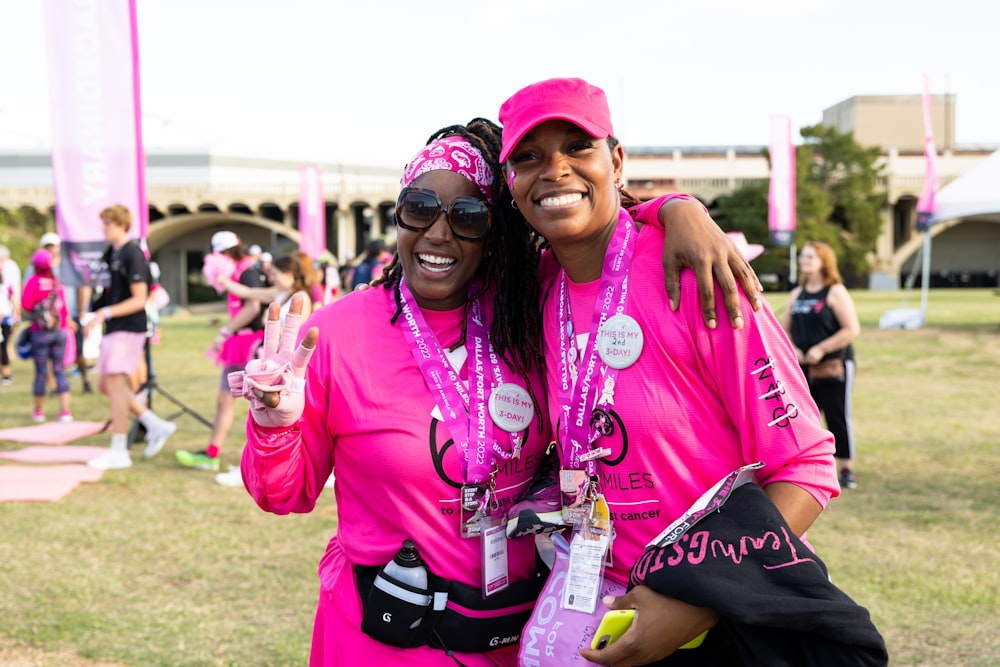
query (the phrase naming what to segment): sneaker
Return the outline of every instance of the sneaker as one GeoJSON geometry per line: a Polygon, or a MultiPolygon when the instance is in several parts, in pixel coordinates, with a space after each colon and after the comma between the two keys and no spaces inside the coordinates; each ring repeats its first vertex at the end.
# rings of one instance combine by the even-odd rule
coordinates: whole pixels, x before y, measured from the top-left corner
{"type": "Polygon", "coordinates": [[[83,384],[83,392],[86,394],[92,394],[93,390],[92,386],[89,381],[84,381],[83,384]]]}
{"type": "Polygon", "coordinates": [[[162,428],[157,428],[151,431],[147,430],[145,438],[147,442],[144,452],[145,458],[150,458],[158,454],[163,447],[167,439],[175,432],[177,427],[175,423],[168,421],[162,421],[162,428]]]}
{"type": "Polygon", "coordinates": [[[128,451],[120,451],[108,450],[97,457],[88,461],[87,464],[91,467],[99,469],[125,469],[132,466],[132,461],[128,451]]]}
{"type": "Polygon", "coordinates": [[[73,415],[68,411],[62,411],[58,416],[58,421],[62,423],[70,423],[74,421],[73,415]]]}
{"type": "Polygon", "coordinates": [[[241,471],[239,467],[230,465],[227,472],[219,473],[215,476],[215,480],[218,484],[229,487],[243,487],[244,485],[241,471]]]}
{"type": "Polygon", "coordinates": [[[562,515],[562,498],[558,481],[557,458],[552,456],[548,458],[551,463],[542,467],[536,475],[527,491],[513,504],[507,514],[507,534],[510,538],[533,534],[546,534],[566,528],[562,515]]]}
{"type": "Polygon", "coordinates": [[[47,420],[43,412],[39,410],[34,410],[32,413],[32,421],[35,423],[43,423],[47,420]]]}
{"type": "Polygon", "coordinates": [[[852,470],[848,469],[843,469],[840,474],[839,480],[841,488],[853,489],[857,487],[856,477],[852,470]]]}
{"type": "Polygon", "coordinates": [[[13,384],[13,379],[9,376],[5,376],[0,381],[0,385],[5,386],[9,386],[13,384]]]}
{"type": "Polygon", "coordinates": [[[174,453],[178,461],[183,465],[201,470],[218,471],[220,466],[219,458],[209,457],[205,451],[195,452],[189,452],[180,450],[174,453]]]}

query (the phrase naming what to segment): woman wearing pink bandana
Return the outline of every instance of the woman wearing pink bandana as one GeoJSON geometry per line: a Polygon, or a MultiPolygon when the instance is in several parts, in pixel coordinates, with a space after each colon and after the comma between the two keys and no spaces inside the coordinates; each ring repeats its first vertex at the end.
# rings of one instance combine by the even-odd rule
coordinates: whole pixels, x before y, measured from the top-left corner
{"type": "MultiPolygon", "coordinates": [[[[310,662],[314,667],[338,665],[479,666],[516,664],[518,638],[543,582],[532,536],[505,539],[504,511],[527,489],[553,436],[541,373],[537,238],[526,225],[514,224],[510,198],[499,176],[500,128],[477,118],[467,125],[440,129],[405,168],[395,214],[399,249],[380,280],[313,313],[302,325],[301,300],[294,300],[279,332],[277,303],[270,306],[261,360],[230,376],[231,391],[252,403],[241,467],[245,487],[263,510],[279,514],[310,512],[334,470],[338,526],[319,565],[320,588],[310,662]],[[405,545],[407,569],[415,556],[428,573],[427,585],[411,585],[382,570],[405,545]]],[[[724,242],[710,249],[723,265],[730,249],[724,242]]]]}
{"type": "MultiPolygon", "coordinates": [[[[624,152],[614,135],[604,92],[580,79],[549,79],[523,88],[506,101],[499,112],[504,134],[500,161],[519,213],[550,244],[555,267],[542,281],[542,313],[549,414],[560,456],[562,492],[574,487],[578,504],[607,508],[611,520],[595,524],[594,514],[573,515],[576,504],[564,502],[563,518],[577,522],[573,540],[582,535],[603,547],[586,551],[595,569],[569,570],[589,575],[602,565],[609,541],[612,564],[603,570],[606,579],[624,585],[648,544],[722,478],[747,464],[765,463],[754,475],[795,534],[801,536],[839,489],[833,462],[833,437],[823,427],[787,337],[767,305],[757,312],[745,295],[738,296],[742,327],[706,328],[695,294],[696,278],[689,272],[681,273],[681,307],[674,312],[664,294],[661,255],[665,232],[656,225],[658,201],[640,205],[622,187],[624,152]],[[634,221],[653,222],[638,229],[634,221]]],[[[582,655],[599,663],[625,667],[655,663],[697,637],[720,619],[715,609],[686,604],[639,584],[623,597],[606,601],[615,607],[637,609],[631,629],[616,643],[598,652],[584,647],[582,655]]],[[[696,651],[679,651],[673,664],[766,664],[699,661],[696,651]]],[[[601,606],[597,576],[582,589],[601,606]]],[[[725,636],[721,630],[709,633],[706,645],[725,636]]]]}

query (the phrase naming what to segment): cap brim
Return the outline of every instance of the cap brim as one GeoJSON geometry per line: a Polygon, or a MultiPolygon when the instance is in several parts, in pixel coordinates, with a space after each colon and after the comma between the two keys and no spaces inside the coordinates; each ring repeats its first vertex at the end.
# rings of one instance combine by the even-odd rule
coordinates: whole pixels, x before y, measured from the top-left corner
{"type": "Polygon", "coordinates": [[[503,146],[499,158],[500,164],[504,163],[525,135],[542,123],[552,120],[564,120],[578,126],[594,138],[604,139],[608,136],[603,129],[596,124],[585,121],[562,112],[550,112],[539,116],[532,125],[516,132],[509,144],[504,136],[503,146]]]}

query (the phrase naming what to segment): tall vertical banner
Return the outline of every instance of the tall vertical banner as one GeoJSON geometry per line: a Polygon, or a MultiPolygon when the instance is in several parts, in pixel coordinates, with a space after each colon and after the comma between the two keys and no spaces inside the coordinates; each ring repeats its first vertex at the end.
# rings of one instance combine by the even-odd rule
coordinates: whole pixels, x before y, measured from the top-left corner
{"type": "Polygon", "coordinates": [[[935,208],[935,200],[938,187],[938,181],[936,161],[937,155],[936,146],[933,133],[932,116],[932,101],[929,89],[928,77],[926,72],[923,76],[924,87],[922,96],[923,110],[923,120],[925,132],[925,178],[923,187],[916,206],[917,213],[916,230],[923,232],[928,230],[935,208]]]}
{"type": "Polygon", "coordinates": [[[322,193],[321,172],[319,166],[301,166],[300,172],[299,218],[300,249],[316,261],[326,250],[326,233],[325,204],[322,193]]]}
{"type": "Polygon", "coordinates": [[[136,10],[135,0],[45,0],[47,32],[52,126],[51,156],[56,203],[57,230],[63,241],[64,266],[76,270],[63,272],[63,280],[72,285],[88,281],[87,267],[106,245],[99,213],[107,206],[118,203],[127,207],[132,215],[131,237],[145,240],[148,235],[148,210],[145,191],[145,158],[142,141],[136,10]]]}
{"type": "Polygon", "coordinates": [[[796,173],[794,147],[791,142],[791,128],[790,118],[783,116],[771,116],[771,125],[770,164],[771,168],[768,204],[768,225],[770,233],[771,244],[775,246],[789,246],[793,244],[796,224],[796,173]]]}

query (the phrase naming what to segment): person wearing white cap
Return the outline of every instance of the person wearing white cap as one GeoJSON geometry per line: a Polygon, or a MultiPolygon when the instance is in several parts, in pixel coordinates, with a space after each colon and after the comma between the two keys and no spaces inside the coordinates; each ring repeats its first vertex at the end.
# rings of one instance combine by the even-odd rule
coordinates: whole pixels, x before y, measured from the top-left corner
{"type": "MultiPolygon", "coordinates": [[[[61,240],[57,233],[51,232],[46,232],[39,238],[39,249],[44,249],[48,251],[52,258],[52,266],[57,268],[60,263],[61,257],[61,240]]],[[[22,276],[22,288],[32,276],[34,273],[34,268],[29,261],[22,276]]]]}
{"type": "MultiPolygon", "coordinates": [[[[217,356],[217,362],[223,368],[210,441],[204,450],[196,451],[180,450],[174,453],[178,461],[185,466],[203,470],[218,471],[220,466],[219,454],[234,420],[235,400],[229,388],[228,379],[229,373],[242,370],[249,361],[263,337],[265,305],[257,298],[242,299],[230,292],[227,302],[229,319],[212,342],[212,348],[217,356]]],[[[267,280],[256,259],[249,254],[234,232],[226,230],[215,233],[210,240],[212,252],[227,255],[235,264],[235,270],[229,278],[236,282],[251,288],[266,287],[267,280]]]]}
{"type": "Polygon", "coordinates": [[[147,445],[143,454],[148,458],[158,453],[176,429],[176,424],[159,417],[136,397],[129,381],[143,355],[147,334],[147,319],[145,307],[151,278],[148,259],[138,245],[130,240],[128,232],[131,224],[131,214],[123,205],[113,205],[100,212],[105,236],[109,244],[102,259],[108,280],[93,306],[94,317],[84,326],[84,338],[97,326],[103,326],[104,331],[98,356],[99,391],[108,397],[111,415],[110,426],[111,437],[109,449],[98,457],[87,462],[92,467],[102,469],[121,469],[131,467],[132,462],[128,447],[128,420],[131,412],[145,428],[147,445]]]}

